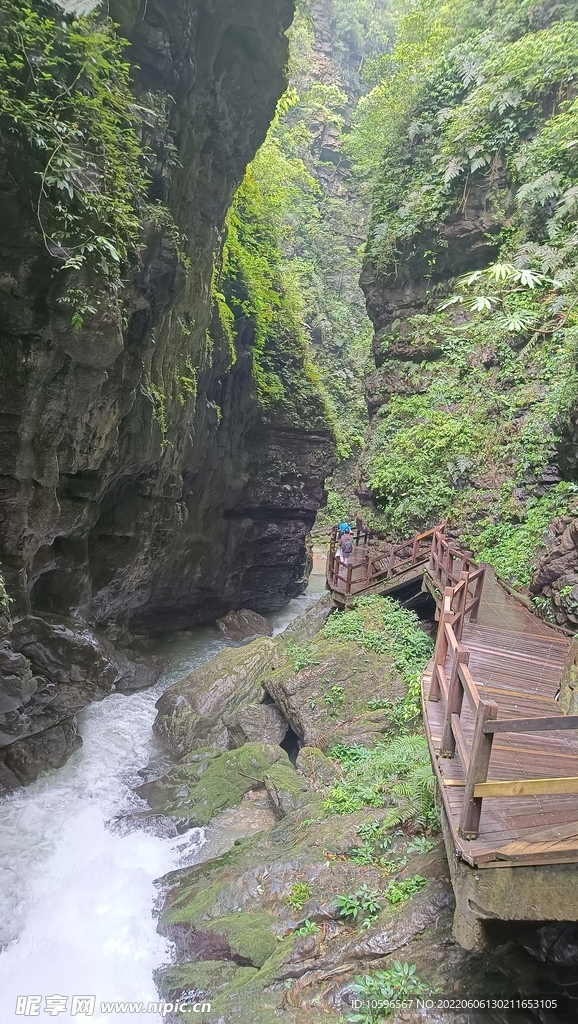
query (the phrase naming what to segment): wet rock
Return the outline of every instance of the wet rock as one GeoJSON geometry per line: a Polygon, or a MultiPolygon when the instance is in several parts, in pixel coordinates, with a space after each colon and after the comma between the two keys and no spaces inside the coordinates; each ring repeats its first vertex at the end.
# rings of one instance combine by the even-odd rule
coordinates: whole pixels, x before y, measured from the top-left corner
{"type": "Polygon", "coordinates": [[[4,796],[11,791],[21,786],[21,781],[5,764],[3,758],[0,758],[0,796],[4,796]]]}
{"type": "Polygon", "coordinates": [[[179,944],[190,960],[231,960],[238,964],[260,968],[276,950],[277,940],[271,930],[276,918],[265,912],[255,913],[236,913],[212,920],[206,928],[193,929],[177,925],[167,930],[167,935],[179,944]]]}
{"type": "Polygon", "coordinates": [[[542,595],[550,598],[553,606],[556,623],[576,631],[578,627],[578,519],[570,515],[559,517],[551,523],[545,541],[546,550],[539,560],[537,568],[531,580],[530,592],[535,595],[542,595]]]}
{"type": "Polygon", "coordinates": [[[236,747],[248,742],[261,742],[281,744],[285,737],[289,728],[288,722],[274,704],[248,704],[234,715],[224,715],[223,719],[228,731],[230,747],[236,747]]]}
{"type": "Polygon", "coordinates": [[[233,722],[236,715],[246,707],[264,700],[261,681],[264,674],[280,665],[284,658],[283,650],[270,638],[262,638],[244,647],[222,651],[208,663],[196,669],[182,680],[167,689],[157,703],[158,713],[153,727],[156,737],[178,758],[191,751],[208,745],[224,748],[236,745],[241,727],[236,721],[232,724],[233,735],[231,739],[225,720],[233,722]]]}
{"type": "Polygon", "coordinates": [[[298,645],[311,638],[319,632],[325,623],[331,611],[331,596],[328,594],[319,599],[315,604],[304,613],[293,620],[280,637],[298,645]]]}
{"type": "Polygon", "coordinates": [[[235,641],[253,639],[259,636],[271,636],[273,630],[267,619],[255,612],[247,609],[242,609],[238,611],[232,611],[222,618],[217,620],[217,627],[226,638],[235,641]]]}
{"type": "Polygon", "coordinates": [[[169,664],[169,658],[161,656],[144,656],[136,654],[128,657],[117,650],[115,655],[117,664],[121,673],[114,686],[115,691],[128,694],[154,686],[169,664]]]}
{"type": "Polygon", "coordinates": [[[389,906],[381,912],[375,923],[364,936],[357,936],[344,945],[339,951],[339,960],[350,958],[361,961],[366,961],[372,958],[379,958],[403,949],[417,934],[423,933],[427,926],[434,924],[444,910],[454,906],[454,898],[446,867],[446,877],[444,882],[431,882],[409,900],[403,908],[403,913],[399,913],[399,908],[389,906]]]}
{"type": "Polygon", "coordinates": [[[314,797],[314,793],[303,778],[290,765],[280,762],[275,765],[263,776],[266,789],[273,804],[282,817],[310,803],[314,797]]]}
{"type": "Polygon", "coordinates": [[[427,886],[406,903],[394,906],[381,899],[383,908],[371,928],[364,930],[340,919],[336,899],[338,893],[355,892],[363,883],[380,892],[388,881],[383,871],[372,865],[358,865],[341,855],[355,844],[359,824],[368,818],[368,810],[345,816],[329,817],[318,800],[314,810],[294,811],[263,835],[241,842],[223,857],[168,876],[164,883],[169,887],[159,929],[176,943],[178,957],[188,962],[158,973],[159,989],[174,996],[188,988],[202,990],[210,983],[214,1012],[241,1024],[268,1024],[275,1019],[315,1024],[327,1014],[352,1011],[348,987],[355,976],[391,966],[390,956],[418,964],[420,977],[449,992],[468,955],[451,940],[452,892],[446,865],[442,872],[439,849],[411,859],[406,869],[409,875],[429,869],[427,886]],[[221,969],[211,960],[198,961],[211,953],[210,937],[226,937],[220,945],[221,969]],[[300,936],[294,933],[306,919],[318,923],[316,933],[300,936]],[[303,899],[298,909],[290,904],[296,882],[304,887],[303,899]],[[259,968],[249,974],[237,965],[249,962],[259,968]]]}
{"type": "Polygon", "coordinates": [[[301,748],[297,757],[297,770],[304,775],[308,782],[314,789],[322,792],[332,787],[339,776],[339,769],[334,761],[329,758],[318,748],[308,746],[301,748]]]}
{"type": "Polygon", "coordinates": [[[302,659],[308,662],[296,670],[295,663],[291,658],[278,669],[263,679],[263,685],[302,743],[326,751],[336,742],[364,744],[370,746],[382,738],[389,724],[386,712],[380,709],[372,710],[368,702],[401,697],[405,691],[403,683],[393,668],[392,661],[384,656],[360,649],[354,642],[337,642],[320,636],[313,639],[302,659]]]}
{"type": "Polygon", "coordinates": [[[265,832],[274,825],[278,818],[265,789],[255,789],[247,792],[236,807],[221,812],[203,831],[206,841],[195,858],[195,864],[214,859],[229,851],[240,840],[245,839],[256,833],[265,832]]]}
{"type": "Polygon", "coordinates": [[[103,636],[75,621],[29,615],[13,623],[10,640],[0,641],[0,747],[11,748],[5,762],[19,766],[13,769],[22,781],[31,781],[42,770],[60,766],[79,744],[70,724],[74,715],[92,701],[101,699],[115,689],[127,692],[155,684],[166,664],[166,659],[139,658],[134,661],[117,649],[103,636]],[[23,742],[33,737],[39,737],[36,743],[23,742]],[[65,723],[60,733],[54,729],[60,723],[65,723]],[[46,753],[46,764],[41,763],[43,749],[46,753]],[[41,739],[44,733],[48,734],[45,742],[41,739]],[[20,753],[17,748],[24,743],[20,753]]]}
{"type": "Polygon", "coordinates": [[[13,711],[27,701],[37,687],[37,682],[32,673],[29,660],[22,655],[14,651],[11,644],[8,640],[1,640],[0,645],[0,716],[13,711]]]}
{"type": "Polygon", "coordinates": [[[197,750],[173,768],[162,778],[139,787],[136,791],[149,805],[153,810],[187,823],[188,827],[207,825],[222,810],[233,807],[238,804],[249,790],[265,786],[264,775],[279,761],[290,767],[290,762],[284,751],[278,746],[254,743],[231,751],[222,752],[213,748],[197,750]]]}
{"type": "Polygon", "coordinates": [[[83,744],[78,732],[78,727],[75,717],[63,721],[53,727],[10,746],[4,755],[5,766],[16,776],[21,783],[28,783],[36,780],[44,770],[62,767],[74,751],[83,744]]]}

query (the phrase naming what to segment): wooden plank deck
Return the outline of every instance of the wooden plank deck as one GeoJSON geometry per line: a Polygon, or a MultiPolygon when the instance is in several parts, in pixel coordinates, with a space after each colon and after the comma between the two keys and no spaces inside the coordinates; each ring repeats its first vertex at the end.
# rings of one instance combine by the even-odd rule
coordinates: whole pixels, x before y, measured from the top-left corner
{"type": "Polygon", "coordinates": [[[349,598],[372,594],[385,595],[414,581],[421,580],[429,559],[429,553],[424,554],[419,560],[412,564],[397,566],[394,574],[390,576],[385,576],[385,568],[387,560],[384,556],[384,577],[371,586],[367,584],[366,568],[369,557],[375,554],[375,550],[364,546],[353,549],[351,560],[352,571],[350,587],[347,586],[347,566],[340,564],[339,569],[339,574],[337,578],[333,578],[329,588],[336,595],[342,595],[349,598]]]}
{"type": "MultiPolygon", "coordinates": [[[[457,853],[470,864],[480,867],[491,867],[578,862],[578,794],[498,797],[484,797],[477,840],[465,840],[458,833],[466,773],[457,753],[452,759],[439,754],[445,713],[444,702],[428,701],[431,671],[425,671],[423,683],[424,718],[429,743],[457,853]]],[[[569,647],[569,640],[534,616],[500,587],[491,574],[487,572],[478,623],[465,623],[461,642],[470,652],[469,668],[481,697],[498,703],[498,719],[559,717],[560,709],[555,699],[569,647]]],[[[578,733],[572,730],[551,732],[500,733],[495,736],[488,773],[488,781],[578,777],[578,733]]],[[[464,705],[460,719],[467,742],[471,744],[474,720],[470,707],[464,705]]],[[[451,651],[445,666],[449,673],[451,651]]]]}

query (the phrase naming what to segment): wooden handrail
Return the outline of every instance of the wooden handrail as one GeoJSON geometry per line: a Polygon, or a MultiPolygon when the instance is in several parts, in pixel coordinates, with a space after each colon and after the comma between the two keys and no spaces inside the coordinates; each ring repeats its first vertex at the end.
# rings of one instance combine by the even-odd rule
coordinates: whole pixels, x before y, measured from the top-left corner
{"type": "Polygon", "coordinates": [[[481,800],[486,797],[497,797],[549,795],[578,794],[578,777],[547,777],[549,778],[524,779],[484,782],[474,786],[474,796],[481,800]]]}
{"type": "Polygon", "coordinates": [[[487,724],[486,731],[494,733],[533,732],[552,731],[578,729],[578,716],[553,716],[555,717],[504,720],[498,720],[487,724]]]}
{"type": "Polygon", "coordinates": [[[443,732],[440,745],[440,757],[460,757],[466,777],[463,802],[458,831],[466,839],[475,839],[478,834],[483,799],[494,796],[568,793],[578,792],[578,779],[487,781],[494,735],[503,733],[536,732],[578,729],[578,715],[498,720],[498,704],[483,698],[469,667],[470,651],[460,640],[464,618],[468,611],[480,598],[481,594],[466,603],[473,576],[477,588],[483,577],[483,566],[470,573],[461,573],[460,581],[453,587],[446,586],[443,594],[430,688],[429,700],[442,701],[445,706],[443,732]],[[467,738],[461,720],[464,696],[475,717],[474,732],[470,743],[467,738]],[[446,665],[449,656],[449,675],[446,665]]]}
{"type": "MultiPolygon", "coordinates": [[[[329,587],[347,595],[352,592],[352,583],[356,586],[356,594],[403,573],[414,566],[425,566],[431,558],[431,547],[434,537],[443,532],[445,524],[436,527],[422,533],[416,533],[413,538],[398,544],[391,544],[388,550],[378,552],[372,556],[368,554],[364,560],[352,566],[352,573],[341,571],[343,564],[337,556],[337,544],[338,528],[334,527],[331,534],[327,563],[326,576],[329,587]]],[[[369,534],[358,529],[353,538],[354,550],[367,547],[369,534]]]]}

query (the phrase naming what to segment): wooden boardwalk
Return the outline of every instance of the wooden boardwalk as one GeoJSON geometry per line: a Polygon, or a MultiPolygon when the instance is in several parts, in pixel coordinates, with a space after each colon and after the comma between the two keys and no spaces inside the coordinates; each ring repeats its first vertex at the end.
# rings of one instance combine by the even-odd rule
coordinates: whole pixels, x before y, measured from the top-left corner
{"type": "Polygon", "coordinates": [[[460,641],[443,652],[443,672],[449,693],[435,695],[435,661],[423,676],[423,707],[428,741],[456,851],[461,858],[478,868],[578,862],[578,721],[561,716],[556,697],[569,648],[569,640],[542,622],[502,589],[491,574],[487,573],[477,623],[464,622],[460,641]],[[485,703],[496,708],[488,727],[497,731],[485,735],[491,744],[478,786],[478,821],[473,827],[474,839],[464,827],[464,801],[477,792],[468,791],[468,773],[474,754],[474,733],[480,706],[485,703]],[[458,701],[459,709],[452,714],[454,737],[443,757],[442,750],[448,747],[448,697],[460,651],[468,670],[466,684],[473,680],[480,699],[458,701]],[[533,731],[533,725],[546,719],[555,720],[547,731],[533,731]]]}
{"type": "Polygon", "coordinates": [[[423,712],[430,751],[457,857],[478,868],[578,863],[578,716],[562,716],[556,698],[570,646],[569,638],[540,620],[501,587],[485,566],[474,563],[471,553],[457,549],[446,539],[443,526],[381,551],[369,546],[367,536],[357,532],[349,566],[338,561],[335,532],[327,561],[327,586],[336,605],[344,607],[361,594],[390,593],[419,577],[436,602],[440,619],[435,655],[422,677],[423,712]]]}
{"type": "Polygon", "coordinates": [[[354,547],[347,565],[340,560],[337,544],[337,529],[332,534],[326,569],[327,588],[331,591],[334,603],[339,606],[345,606],[357,596],[375,594],[383,595],[422,579],[424,571],[430,562],[432,541],[435,531],[418,534],[406,542],[396,545],[389,545],[384,549],[379,549],[369,543],[369,535],[358,530],[353,536],[354,547]]]}

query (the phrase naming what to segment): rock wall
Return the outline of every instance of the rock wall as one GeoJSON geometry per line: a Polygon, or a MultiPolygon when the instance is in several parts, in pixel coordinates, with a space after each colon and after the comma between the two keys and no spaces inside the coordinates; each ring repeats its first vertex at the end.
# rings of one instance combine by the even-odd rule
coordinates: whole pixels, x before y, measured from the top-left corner
{"type": "MultiPolygon", "coordinates": [[[[384,271],[368,258],[365,262],[360,282],[366,297],[368,313],[375,329],[373,348],[377,371],[367,379],[366,390],[370,413],[374,411],[396,394],[408,394],[408,385],[404,374],[397,371],[396,362],[401,370],[409,363],[421,365],[421,375],[426,386],[429,382],[425,365],[439,358],[443,349],[434,340],[416,345],[415,332],[408,320],[414,315],[433,313],[439,301],[431,297],[447,294],[455,278],[470,271],[483,268],[497,256],[499,244],[498,236],[502,225],[500,213],[494,210],[484,189],[472,187],[461,212],[446,218],[430,238],[425,233],[405,244],[396,263],[384,271]],[[434,268],[428,260],[429,252],[435,245],[437,257],[434,268]]],[[[414,373],[410,393],[420,393],[420,374],[414,373]]]]}
{"type": "MultiPolygon", "coordinates": [[[[286,31],[294,12],[291,0],[112,0],[109,11],[131,43],[128,51],[142,103],[152,93],[165,98],[171,111],[167,135],[151,140],[156,156],[151,195],[167,204],[185,241],[185,271],[167,229],[145,224],[139,256],[120,296],[85,282],[98,312],[86,315],[80,331],[70,325],[70,311],[59,302],[65,282],[43,244],[30,201],[31,184],[25,164],[0,159],[0,560],[15,621],[27,615],[66,617],[104,629],[116,640],[137,629],[164,630],[210,622],[235,606],[271,610],[303,590],[307,535],[320,502],[333,448],[321,407],[298,422],[272,410],[263,415],[254,398],[250,324],[241,332],[234,363],[214,306],[212,284],[227,208],[249,162],[262,141],[285,83],[286,31]],[[167,160],[167,138],[177,147],[178,160],[167,160]]],[[[80,4],[61,3],[68,11],[80,4]]]]}

